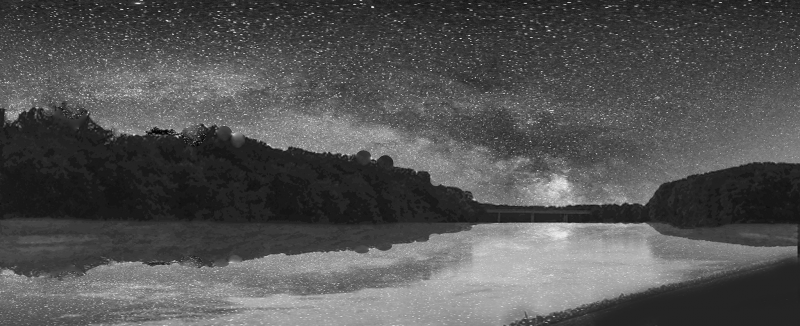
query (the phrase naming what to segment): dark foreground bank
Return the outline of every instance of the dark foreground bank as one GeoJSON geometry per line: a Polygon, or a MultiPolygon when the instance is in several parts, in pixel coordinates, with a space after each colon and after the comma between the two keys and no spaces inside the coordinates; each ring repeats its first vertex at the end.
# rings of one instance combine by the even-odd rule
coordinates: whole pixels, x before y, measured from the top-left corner
{"type": "MultiPolygon", "coordinates": [[[[639,326],[700,325],[704,326],[719,325],[729,326],[734,325],[800,325],[800,283],[797,278],[800,273],[800,263],[795,259],[754,271],[735,276],[725,277],[700,285],[677,290],[654,296],[622,303],[603,310],[554,324],[560,326],[581,326],[585,325],[602,326],[616,326],[635,325],[639,326]]],[[[528,325],[523,322],[517,325],[528,325]]]]}

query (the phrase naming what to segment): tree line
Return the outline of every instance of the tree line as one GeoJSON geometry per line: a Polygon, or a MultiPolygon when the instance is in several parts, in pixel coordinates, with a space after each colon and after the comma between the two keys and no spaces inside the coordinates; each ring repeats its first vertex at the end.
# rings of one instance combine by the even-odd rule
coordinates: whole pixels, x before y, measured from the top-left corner
{"type": "Polygon", "coordinates": [[[692,227],[697,226],[715,226],[734,223],[797,223],[800,218],[800,164],[761,162],[747,164],[730,168],[687,177],[683,179],[662,184],[647,204],[652,219],[678,226],[692,227]]]}
{"type": "Polygon", "coordinates": [[[195,125],[179,133],[170,129],[151,128],[144,136],[122,134],[118,135],[95,124],[86,110],[69,108],[64,104],[49,111],[39,107],[20,114],[16,121],[4,125],[0,134],[0,146],[3,155],[0,170],[0,207],[4,213],[14,213],[24,216],[53,217],[66,216],[90,219],[177,220],[203,220],[237,222],[283,221],[345,223],[438,222],[473,222],[483,208],[458,188],[431,185],[428,172],[394,167],[371,160],[361,165],[355,155],[314,153],[294,148],[284,151],[248,137],[239,148],[215,136],[218,126],[195,125]]]}
{"type": "MultiPolygon", "coordinates": [[[[5,110],[1,109],[0,156],[0,219],[8,213],[34,217],[66,216],[91,219],[254,221],[283,221],[344,223],[441,222],[493,222],[497,216],[486,213],[485,208],[512,208],[517,206],[483,204],[475,201],[471,192],[448,186],[432,186],[429,172],[393,166],[393,158],[385,155],[374,161],[366,150],[353,155],[311,152],[299,148],[277,149],[254,139],[240,137],[236,144],[219,137],[220,129],[231,139],[229,128],[196,124],[180,132],[153,127],[142,136],[115,133],[95,123],[86,109],[70,108],[64,103],[51,109],[32,108],[11,122],[5,120],[5,110]]],[[[755,222],[792,222],[800,215],[800,164],[753,163],[743,166],[690,177],[662,185],[647,205],[633,204],[577,205],[562,207],[529,206],[524,208],[589,210],[591,214],[579,221],[597,223],[636,223],[658,221],[680,226],[713,225],[755,222]]]]}

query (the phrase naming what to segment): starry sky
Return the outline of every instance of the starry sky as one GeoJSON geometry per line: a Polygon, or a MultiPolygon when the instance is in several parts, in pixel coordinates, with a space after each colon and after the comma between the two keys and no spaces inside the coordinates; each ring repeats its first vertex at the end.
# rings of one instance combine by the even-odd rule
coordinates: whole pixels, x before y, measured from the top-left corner
{"type": "Polygon", "coordinates": [[[431,172],[432,182],[470,190],[480,202],[519,205],[556,205],[610,203],[646,203],[661,183],[696,174],[753,162],[800,162],[800,1],[473,1],[331,0],[215,1],[5,0],[0,5],[0,106],[9,109],[9,120],[33,106],[46,107],[63,101],[87,108],[96,122],[124,133],[140,135],[153,126],[180,130],[194,123],[225,125],[277,148],[298,147],[317,152],[353,153],[365,148],[374,156],[391,155],[396,165],[431,172]]]}

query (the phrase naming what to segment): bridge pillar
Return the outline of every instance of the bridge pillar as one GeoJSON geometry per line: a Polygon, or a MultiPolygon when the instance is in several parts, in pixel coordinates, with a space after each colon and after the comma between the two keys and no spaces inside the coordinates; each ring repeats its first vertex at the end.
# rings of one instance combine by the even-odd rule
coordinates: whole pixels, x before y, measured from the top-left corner
{"type": "Polygon", "coordinates": [[[498,212],[497,215],[497,222],[500,223],[500,214],[502,213],[498,212]]]}

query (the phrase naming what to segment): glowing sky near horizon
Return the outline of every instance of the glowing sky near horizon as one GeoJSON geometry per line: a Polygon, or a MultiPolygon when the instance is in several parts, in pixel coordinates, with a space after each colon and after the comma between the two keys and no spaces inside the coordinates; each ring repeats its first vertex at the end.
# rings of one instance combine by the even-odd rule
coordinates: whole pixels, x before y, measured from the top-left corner
{"type": "Polygon", "coordinates": [[[96,122],[135,135],[155,126],[180,130],[192,123],[225,125],[279,148],[293,146],[319,152],[353,153],[365,148],[375,156],[392,155],[396,165],[431,172],[433,182],[469,190],[482,202],[524,205],[551,205],[634,202],[645,203],[661,183],[731,166],[764,161],[800,163],[800,11],[793,1],[754,2],[740,1],[652,2],[634,1],[531,1],[502,6],[495,2],[401,1],[129,1],[85,0],[72,3],[15,0],[0,3],[0,107],[7,107],[13,120],[20,111],[63,101],[87,108],[96,122]]]}

